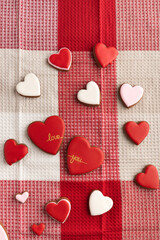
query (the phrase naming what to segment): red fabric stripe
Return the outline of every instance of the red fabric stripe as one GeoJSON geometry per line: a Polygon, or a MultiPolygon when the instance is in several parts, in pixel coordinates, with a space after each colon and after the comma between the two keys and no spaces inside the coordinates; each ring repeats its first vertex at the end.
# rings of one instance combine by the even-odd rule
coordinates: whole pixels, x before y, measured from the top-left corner
{"type": "Polygon", "coordinates": [[[98,3],[99,5],[99,0],[76,1],[74,0],[59,0],[58,9],[58,48],[64,47],[64,46],[68,47],[71,51],[82,51],[91,50],[96,43],[99,42],[99,10],[98,3]]]}
{"type": "Polygon", "coordinates": [[[99,240],[118,239],[122,239],[122,229],[121,214],[122,216],[121,207],[121,196],[120,181],[103,181],[81,182],[73,182],[61,181],[61,196],[67,196],[70,200],[72,205],[72,209],[69,217],[65,224],[64,223],[61,227],[62,234],[61,239],[64,240],[71,240],[75,239],[88,240],[94,239],[99,240]],[[90,194],[95,188],[103,192],[103,194],[112,198],[114,203],[113,208],[109,211],[103,215],[99,216],[90,216],[88,206],[88,200],[90,194]]]}
{"type": "Polygon", "coordinates": [[[79,181],[88,180],[88,181],[104,179],[111,180],[118,180],[119,178],[118,142],[117,115],[116,76],[116,67],[115,63],[103,70],[97,67],[93,58],[90,52],[73,52],[73,63],[69,72],[59,72],[59,114],[64,120],[66,127],[64,143],[63,143],[61,151],[61,180],[68,180],[79,181]],[[103,166],[92,172],[78,177],[69,175],[66,164],[66,153],[68,144],[71,138],[76,135],[80,135],[86,137],[89,141],[91,145],[101,147],[105,154],[105,161],[103,166]],[[76,96],[78,91],[86,86],[87,82],[93,79],[99,86],[101,90],[101,104],[97,107],[91,107],[85,106],[77,101],[76,96]]]}
{"type": "Polygon", "coordinates": [[[123,205],[122,209],[123,213],[123,239],[152,239],[156,240],[160,239],[159,219],[160,203],[160,189],[156,190],[145,189],[138,186],[132,181],[122,181],[121,184],[122,201],[123,205]]]}
{"type": "Polygon", "coordinates": [[[116,13],[115,4],[115,0],[99,0],[99,5],[100,11],[99,9],[100,27],[100,42],[103,42],[107,47],[112,46],[116,47],[116,13]]]}
{"type": "Polygon", "coordinates": [[[88,51],[92,50],[93,46],[100,41],[100,23],[101,21],[102,38],[101,40],[108,46],[116,46],[116,23],[115,4],[115,0],[92,0],[82,1],[68,0],[62,1],[64,0],[59,0],[58,9],[58,48],[64,47],[64,46],[68,47],[72,51],[88,51]]]}

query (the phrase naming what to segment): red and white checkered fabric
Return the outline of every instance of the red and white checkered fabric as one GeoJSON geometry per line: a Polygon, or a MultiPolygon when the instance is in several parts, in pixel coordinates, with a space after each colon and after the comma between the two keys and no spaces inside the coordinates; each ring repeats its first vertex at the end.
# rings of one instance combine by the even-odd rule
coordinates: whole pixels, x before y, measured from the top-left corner
{"type": "Polygon", "coordinates": [[[160,27],[159,18],[160,0],[24,0],[0,0],[0,103],[0,157],[0,220],[8,231],[11,240],[21,239],[26,240],[36,239],[51,240],[106,240],[110,239],[139,240],[160,240],[160,190],[153,191],[140,188],[133,183],[133,178],[146,164],[155,164],[160,174],[160,148],[159,144],[160,126],[160,106],[159,102],[160,90],[160,27]],[[105,154],[105,160],[103,166],[93,172],[79,176],[72,176],[68,173],[66,163],[66,153],[69,140],[76,135],[81,135],[87,138],[91,144],[101,147],[105,154]],[[29,139],[26,133],[26,128],[31,122],[38,120],[42,121],[52,115],[58,115],[63,118],[66,126],[65,138],[60,152],[56,156],[52,156],[39,150],[29,139]],[[48,217],[44,210],[44,206],[47,201],[57,199],[61,196],[66,196],[71,200],[72,206],[71,213],[67,221],[63,224],[58,223],[48,217]],[[108,213],[101,216],[91,217],[88,210],[88,199],[90,192],[96,188],[114,200],[114,206],[108,213]],[[124,122],[131,121],[148,121],[150,125],[150,133],[143,143],[138,147],[133,145],[125,136],[123,132],[124,122]],[[118,87],[125,82],[135,85],[141,85],[145,90],[144,99],[131,109],[124,108],[118,96],[118,87]],[[3,144],[9,138],[13,138],[28,145],[29,153],[23,160],[11,166],[7,165],[3,157],[3,144]],[[101,70],[96,65],[92,55],[93,46],[100,41],[109,46],[115,46],[120,53],[113,65],[101,70]],[[41,97],[34,99],[20,97],[15,91],[15,86],[28,72],[33,72],[38,76],[41,86],[41,97]],[[96,81],[101,90],[101,105],[95,108],[82,105],[76,99],[77,92],[92,80],[96,81]],[[48,65],[47,60],[49,55],[62,47],[67,47],[72,51],[73,57],[72,67],[69,72],[59,72],[48,65]],[[32,223],[46,223],[45,233],[38,238],[31,230],[32,223]],[[23,206],[14,200],[14,194],[28,190],[30,197],[23,206]]]}

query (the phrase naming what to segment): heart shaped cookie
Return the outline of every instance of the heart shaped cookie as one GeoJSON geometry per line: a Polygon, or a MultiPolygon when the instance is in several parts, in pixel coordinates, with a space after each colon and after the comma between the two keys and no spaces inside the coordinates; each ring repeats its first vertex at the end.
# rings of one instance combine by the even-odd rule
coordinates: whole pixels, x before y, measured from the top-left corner
{"type": "Polygon", "coordinates": [[[125,130],[128,135],[132,141],[138,145],[145,139],[149,132],[149,124],[147,122],[143,121],[137,124],[136,122],[130,121],[125,124],[125,130]]]}
{"type": "Polygon", "coordinates": [[[107,65],[112,63],[116,58],[118,56],[118,52],[116,48],[112,47],[106,47],[106,45],[102,43],[98,43],[98,45],[97,43],[93,50],[93,54],[95,58],[96,62],[99,67],[103,67],[103,68],[107,66],[107,65]]]}
{"type": "Polygon", "coordinates": [[[53,66],[55,68],[59,70],[66,71],[68,71],[70,69],[72,61],[72,54],[70,50],[68,48],[64,47],[65,48],[61,48],[57,54],[52,54],[48,59],[49,64],[53,66]]]}
{"type": "Polygon", "coordinates": [[[34,233],[38,235],[39,236],[43,234],[41,233],[43,233],[45,228],[45,224],[42,223],[38,225],[34,224],[31,226],[32,229],[34,233]]]}
{"type": "Polygon", "coordinates": [[[131,107],[140,101],[143,96],[144,91],[142,87],[138,86],[134,86],[133,88],[130,84],[123,84],[120,88],[120,95],[123,101],[128,108],[131,107]]]}
{"type": "Polygon", "coordinates": [[[109,197],[103,195],[101,191],[97,190],[94,190],[90,195],[89,200],[89,204],[90,214],[93,216],[101,215],[109,211],[113,206],[113,200],[109,197]]]}
{"type": "Polygon", "coordinates": [[[24,193],[20,193],[16,194],[15,199],[16,197],[16,200],[22,203],[25,203],[29,196],[29,193],[27,192],[22,192],[24,193]]]}
{"type": "Polygon", "coordinates": [[[31,73],[30,73],[26,75],[24,79],[24,82],[19,82],[16,87],[16,90],[20,95],[28,97],[39,97],[40,95],[40,85],[39,80],[35,74],[31,73]]]}
{"type": "Polygon", "coordinates": [[[48,117],[44,123],[39,121],[31,123],[28,128],[28,134],[33,143],[41,149],[46,152],[54,155],[58,152],[61,146],[63,140],[65,129],[64,121],[58,116],[50,116],[52,117],[48,117]]]}
{"type": "Polygon", "coordinates": [[[54,219],[55,219],[60,222],[63,223],[66,221],[70,213],[71,209],[71,204],[69,200],[70,199],[65,198],[61,198],[58,202],[52,201],[47,203],[45,207],[46,210],[48,214],[49,215],[54,219]]]}
{"type": "Polygon", "coordinates": [[[70,174],[81,174],[89,172],[101,166],[104,161],[104,154],[100,148],[96,147],[91,147],[88,141],[88,140],[83,137],[77,136],[72,139],[69,145],[68,150],[67,157],[67,161],[68,167],[70,174]]]}
{"type": "Polygon", "coordinates": [[[10,139],[6,141],[4,145],[4,155],[6,162],[10,165],[11,165],[16,162],[20,160],[25,157],[25,156],[28,152],[28,147],[24,144],[17,144],[17,143],[14,139],[10,139]]]}
{"type": "Polygon", "coordinates": [[[152,165],[148,165],[146,168],[144,173],[141,173],[137,174],[135,179],[137,183],[141,186],[145,188],[155,189],[159,189],[159,178],[158,171],[156,167],[152,165]]]}
{"type": "Polygon", "coordinates": [[[9,236],[4,226],[0,223],[0,240],[9,240],[9,236]]]}
{"type": "Polygon", "coordinates": [[[100,91],[98,86],[96,82],[92,81],[91,81],[87,84],[86,89],[86,90],[84,89],[80,90],[77,95],[77,99],[81,102],[88,105],[94,105],[92,106],[99,105],[100,103],[100,91]]]}

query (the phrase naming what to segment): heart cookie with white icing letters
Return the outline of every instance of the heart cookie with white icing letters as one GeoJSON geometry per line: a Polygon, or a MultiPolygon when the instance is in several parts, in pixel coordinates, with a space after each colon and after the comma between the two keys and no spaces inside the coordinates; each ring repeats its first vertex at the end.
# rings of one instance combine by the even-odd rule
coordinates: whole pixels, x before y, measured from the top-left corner
{"type": "Polygon", "coordinates": [[[19,82],[16,87],[16,91],[21,95],[27,97],[39,97],[40,95],[40,85],[38,77],[34,74],[32,73],[30,73],[26,75],[24,79],[24,82],[19,82]]]}
{"type": "Polygon", "coordinates": [[[81,102],[88,105],[99,105],[100,103],[100,91],[98,86],[96,82],[92,81],[91,81],[87,84],[86,89],[85,91],[85,89],[81,89],[78,93],[77,95],[77,99],[81,102]]]}
{"type": "Polygon", "coordinates": [[[20,203],[25,203],[29,196],[29,193],[27,192],[22,192],[24,193],[20,193],[16,194],[16,197],[15,197],[17,201],[22,202],[20,203]]]}
{"type": "Polygon", "coordinates": [[[128,108],[131,107],[139,102],[143,96],[144,91],[142,87],[138,86],[134,86],[133,88],[130,84],[123,84],[120,88],[120,94],[121,98],[125,104],[128,108]]]}
{"type": "Polygon", "coordinates": [[[109,211],[113,206],[113,200],[109,197],[103,195],[101,191],[98,190],[94,190],[90,195],[89,200],[89,205],[90,213],[92,216],[96,216],[101,215],[109,211]]]}

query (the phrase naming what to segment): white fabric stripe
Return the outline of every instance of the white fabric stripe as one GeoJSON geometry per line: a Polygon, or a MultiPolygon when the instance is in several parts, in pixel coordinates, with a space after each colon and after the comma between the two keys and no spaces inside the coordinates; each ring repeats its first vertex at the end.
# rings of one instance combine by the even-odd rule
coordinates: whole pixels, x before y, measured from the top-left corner
{"type": "Polygon", "coordinates": [[[60,181],[60,155],[53,156],[43,152],[31,143],[27,136],[26,129],[30,123],[37,120],[44,121],[49,116],[59,114],[58,107],[58,71],[56,70],[47,63],[47,58],[53,52],[43,51],[33,51],[4,49],[0,49],[1,58],[0,59],[1,70],[0,79],[1,88],[0,101],[0,122],[1,120],[0,128],[1,136],[0,140],[1,146],[0,152],[3,157],[3,146],[6,140],[13,137],[19,143],[23,143],[27,144],[29,148],[29,152],[24,160],[23,160],[10,166],[9,167],[2,156],[1,163],[1,169],[0,180],[47,180],[60,181]],[[36,74],[40,81],[41,89],[41,96],[38,98],[28,98],[20,96],[15,90],[16,84],[20,81],[24,79],[25,75],[30,72],[36,74]]]}
{"type": "Polygon", "coordinates": [[[159,119],[160,121],[160,52],[148,51],[125,51],[123,52],[119,52],[119,55],[117,59],[117,83],[119,88],[121,84],[126,83],[133,85],[141,85],[144,89],[144,96],[139,103],[131,108],[127,109],[122,103],[122,102],[119,96],[118,103],[118,112],[119,134],[119,152],[120,174],[120,180],[132,180],[137,173],[141,172],[144,167],[149,164],[155,165],[158,169],[160,174],[160,146],[159,142],[160,128],[159,119]],[[129,121],[147,121],[150,125],[150,130],[149,134],[145,140],[138,146],[134,144],[128,139],[123,131],[124,124],[129,121]]]}

